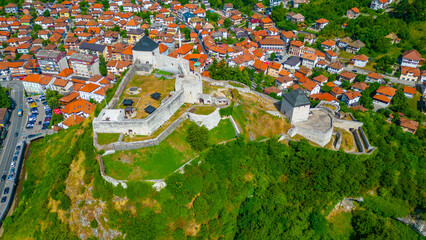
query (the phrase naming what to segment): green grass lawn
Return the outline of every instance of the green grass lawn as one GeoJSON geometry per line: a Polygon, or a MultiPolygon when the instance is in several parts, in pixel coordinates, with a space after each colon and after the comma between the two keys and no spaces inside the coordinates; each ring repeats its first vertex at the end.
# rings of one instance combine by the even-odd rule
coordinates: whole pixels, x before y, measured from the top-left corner
{"type": "MultiPolygon", "coordinates": [[[[165,177],[180,167],[186,162],[198,155],[198,152],[192,149],[190,145],[186,140],[186,132],[191,123],[189,120],[186,120],[171,134],[162,142],[156,146],[126,151],[120,151],[113,154],[104,156],[103,158],[106,170],[106,174],[114,178],[122,180],[122,179],[133,180],[160,179],[165,177]]],[[[215,144],[236,137],[230,120],[221,120],[218,126],[210,131],[210,143],[215,144]]]]}
{"type": "Polygon", "coordinates": [[[120,134],[118,133],[99,133],[97,134],[98,138],[98,143],[99,145],[103,145],[118,141],[120,134]]]}
{"type": "Polygon", "coordinates": [[[229,119],[224,119],[219,122],[218,126],[212,129],[209,133],[210,143],[213,144],[232,139],[236,137],[235,131],[231,122],[229,119]]]}
{"type": "Polygon", "coordinates": [[[195,111],[193,112],[194,114],[203,115],[208,115],[212,113],[216,110],[216,107],[212,106],[197,106],[196,108],[195,106],[195,111]]]}

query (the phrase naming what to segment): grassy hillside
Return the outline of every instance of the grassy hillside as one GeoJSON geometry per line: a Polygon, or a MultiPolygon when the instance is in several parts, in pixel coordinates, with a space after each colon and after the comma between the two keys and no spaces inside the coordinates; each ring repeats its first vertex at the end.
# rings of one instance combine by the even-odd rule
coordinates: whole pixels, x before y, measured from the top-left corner
{"type": "Polygon", "coordinates": [[[159,192],[155,191],[150,184],[138,181],[129,181],[126,189],[105,183],[99,173],[95,152],[92,146],[92,128],[88,127],[74,127],[34,143],[31,156],[27,161],[27,176],[19,205],[12,216],[5,219],[3,239],[66,239],[84,236],[89,237],[96,233],[99,238],[106,239],[122,238],[131,239],[224,239],[360,239],[368,237],[372,239],[421,239],[419,235],[406,226],[393,219],[400,216],[405,216],[417,209],[425,210],[425,183],[424,154],[425,145],[424,129],[420,129],[416,136],[403,132],[399,127],[385,123],[381,115],[369,113],[360,113],[355,116],[365,122],[365,133],[369,136],[372,145],[380,149],[370,156],[349,154],[313,147],[305,141],[291,143],[287,146],[276,141],[252,142],[241,139],[213,147],[200,155],[200,160],[186,166],[183,174],[175,173],[165,179],[167,187],[159,192]],[[366,202],[357,205],[354,212],[333,211],[334,205],[346,196],[365,196],[366,202]]]}

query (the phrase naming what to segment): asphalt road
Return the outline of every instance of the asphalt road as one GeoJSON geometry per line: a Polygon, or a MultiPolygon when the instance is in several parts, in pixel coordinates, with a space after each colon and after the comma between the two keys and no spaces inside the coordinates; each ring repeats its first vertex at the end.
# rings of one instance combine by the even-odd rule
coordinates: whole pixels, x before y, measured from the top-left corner
{"type": "MultiPolygon", "coordinates": [[[[23,140],[21,135],[24,129],[26,121],[26,116],[20,117],[17,116],[17,109],[21,108],[24,109],[24,89],[22,83],[18,82],[10,82],[9,85],[12,89],[11,94],[11,98],[15,100],[16,105],[15,110],[11,113],[10,124],[8,128],[8,134],[5,140],[1,155],[0,170],[0,177],[4,175],[8,176],[10,172],[12,160],[15,153],[17,144],[23,140]],[[17,131],[18,136],[14,136],[17,131]]],[[[0,199],[7,195],[7,201],[4,203],[0,203],[0,213],[2,213],[8,202],[12,194],[13,182],[6,180],[0,182],[0,199]],[[9,193],[4,195],[4,189],[9,186],[9,193]]],[[[15,176],[16,174],[17,166],[15,166],[15,176]]]]}

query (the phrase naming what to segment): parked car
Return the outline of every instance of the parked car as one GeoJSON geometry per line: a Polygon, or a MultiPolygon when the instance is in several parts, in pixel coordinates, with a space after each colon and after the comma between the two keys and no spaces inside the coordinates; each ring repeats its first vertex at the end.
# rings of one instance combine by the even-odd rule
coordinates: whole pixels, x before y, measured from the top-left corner
{"type": "Polygon", "coordinates": [[[17,146],[16,149],[16,150],[20,150],[21,148],[21,146],[17,146]]]}
{"type": "Polygon", "coordinates": [[[15,167],[15,162],[12,162],[11,165],[11,167],[15,167]]]}
{"type": "Polygon", "coordinates": [[[38,125],[41,125],[43,123],[40,121],[39,120],[38,125]]]}
{"type": "Polygon", "coordinates": [[[16,156],[14,156],[13,159],[13,161],[17,161],[18,157],[16,156]]]}
{"type": "Polygon", "coordinates": [[[7,186],[4,190],[4,195],[7,195],[9,192],[10,188],[8,187],[7,186]]]}
{"type": "Polygon", "coordinates": [[[34,125],[32,124],[27,124],[26,127],[28,129],[30,129],[34,127],[34,125]]]}
{"type": "Polygon", "coordinates": [[[29,138],[27,139],[35,137],[37,135],[31,134],[30,135],[29,134],[27,138],[29,138]]]}
{"type": "Polygon", "coordinates": [[[15,168],[11,168],[10,171],[11,174],[14,174],[15,172],[15,168]]]}
{"type": "Polygon", "coordinates": [[[1,199],[1,203],[5,203],[7,199],[7,196],[5,196],[1,199]]]}
{"type": "Polygon", "coordinates": [[[32,98],[27,98],[27,102],[30,103],[34,102],[34,99],[32,98]]]}
{"type": "Polygon", "coordinates": [[[9,174],[8,177],[8,181],[13,181],[14,177],[14,174],[9,174]]]}

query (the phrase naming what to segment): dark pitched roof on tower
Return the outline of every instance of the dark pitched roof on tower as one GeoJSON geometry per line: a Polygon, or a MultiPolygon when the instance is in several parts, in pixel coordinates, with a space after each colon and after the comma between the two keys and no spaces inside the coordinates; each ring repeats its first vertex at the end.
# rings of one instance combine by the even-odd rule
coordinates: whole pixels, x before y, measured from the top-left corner
{"type": "Polygon", "coordinates": [[[147,36],[144,36],[137,42],[133,48],[133,51],[152,51],[158,48],[159,44],[154,41],[147,36]]]}
{"type": "Polygon", "coordinates": [[[294,90],[283,95],[283,99],[284,99],[288,102],[294,107],[302,106],[306,105],[310,105],[310,102],[308,98],[305,94],[302,89],[298,88],[299,89],[294,90]]]}

